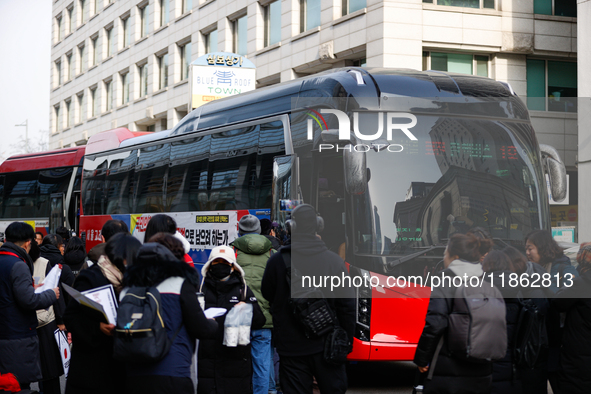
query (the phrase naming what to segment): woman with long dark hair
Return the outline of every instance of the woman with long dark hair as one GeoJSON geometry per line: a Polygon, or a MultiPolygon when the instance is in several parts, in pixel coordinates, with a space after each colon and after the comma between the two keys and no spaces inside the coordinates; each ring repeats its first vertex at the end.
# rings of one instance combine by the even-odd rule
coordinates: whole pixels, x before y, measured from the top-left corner
{"type": "MultiPolygon", "coordinates": [[[[563,251],[553,238],[550,232],[546,230],[536,230],[527,235],[526,240],[526,255],[530,261],[539,265],[543,268],[543,275],[549,275],[551,280],[548,288],[550,298],[566,283],[578,277],[578,273],[568,257],[564,255],[563,251]]],[[[561,316],[559,312],[554,308],[550,308],[546,320],[546,325],[548,336],[549,348],[548,353],[547,376],[554,393],[561,393],[559,377],[560,369],[560,351],[562,339],[561,316]]]]}
{"type": "Polygon", "coordinates": [[[182,243],[185,254],[181,260],[193,267],[194,267],[193,261],[188,254],[190,251],[190,245],[186,238],[177,231],[177,225],[175,220],[168,215],[162,214],[153,215],[146,227],[144,243],[150,242],[151,238],[158,233],[165,233],[173,235],[182,243]]]}
{"type": "MultiPolygon", "coordinates": [[[[68,328],[72,335],[73,346],[69,374],[66,385],[66,394],[87,393],[126,393],[124,366],[113,359],[113,342],[112,333],[115,326],[107,322],[101,313],[72,300],[68,306],[64,319],[68,328]]],[[[106,255],[101,256],[98,263],[80,272],[74,284],[74,288],[80,292],[111,284],[115,290],[118,299],[122,286],[123,276],[128,265],[132,265],[142,243],[128,233],[118,233],[111,237],[107,243],[105,249],[106,255]]]]}
{"type": "Polygon", "coordinates": [[[71,269],[73,274],[77,277],[80,271],[82,266],[86,260],[87,256],[84,243],[79,237],[73,236],[69,241],[66,246],[64,253],[64,261],[71,269]]]}
{"type": "MultiPolygon", "coordinates": [[[[433,288],[425,320],[425,325],[416,350],[414,361],[421,373],[428,371],[440,339],[443,337],[443,344],[437,360],[432,379],[425,382],[424,393],[490,393],[492,378],[492,362],[483,361],[478,363],[465,359],[454,357],[449,350],[446,337],[449,315],[453,309],[456,286],[442,286],[433,288]]],[[[444,264],[445,268],[441,273],[442,278],[449,275],[452,279],[456,276],[469,279],[473,277],[482,277],[484,273],[480,260],[484,251],[490,250],[493,241],[489,239],[480,239],[473,235],[455,234],[450,238],[444,254],[444,264]]]]}
{"type": "Polygon", "coordinates": [[[561,393],[591,393],[591,344],[589,340],[591,333],[591,244],[587,244],[580,249],[577,255],[577,259],[580,276],[573,281],[572,286],[561,288],[552,302],[552,306],[560,311],[566,313],[560,358],[561,368],[559,376],[561,393]]]}

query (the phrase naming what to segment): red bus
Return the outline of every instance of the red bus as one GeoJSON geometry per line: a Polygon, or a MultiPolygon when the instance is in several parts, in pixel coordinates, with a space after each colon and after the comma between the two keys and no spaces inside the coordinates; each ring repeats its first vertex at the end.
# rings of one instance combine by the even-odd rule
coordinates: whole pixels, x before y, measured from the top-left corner
{"type": "Polygon", "coordinates": [[[64,226],[78,233],[79,221],[80,191],[83,160],[85,152],[117,145],[123,140],[144,134],[144,132],[132,132],[123,128],[118,128],[108,133],[108,138],[95,138],[93,146],[79,146],[51,151],[17,155],[10,157],[0,165],[0,238],[4,238],[4,230],[11,223],[15,221],[23,221],[29,223],[35,230],[44,234],[53,233],[57,227],[64,226]]]}
{"type": "MultiPolygon", "coordinates": [[[[412,360],[422,330],[431,288],[419,285],[438,269],[449,235],[478,226],[489,230],[497,243],[523,246],[523,238],[529,231],[551,227],[545,176],[548,170],[553,197],[558,200],[564,198],[566,171],[554,148],[539,146],[525,106],[508,84],[476,76],[407,70],[344,68],[309,76],[208,103],[188,114],[171,130],[125,140],[108,147],[86,151],[82,180],[80,231],[86,235],[88,247],[99,242],[101,225],[111,217],[127,221],[132,233],[142,240],[146,224],[153,214],[164,212],[174,217],[180,230],[192,246],[191,254],[197,265],[204,263],[212,247],[231,242],[237,235],[237,221],[246,213],[272,218],[282,229],[288,214],[280,208],[288,200],[299,200],[313,205],[324,219],[325,229],[321,236],[329,248],[344,257],[354,278],[370,275],[380,282],[375,286],[357,286],[357,323],[351,360],[412,360]],[[404,278],[419,286],[405,286],[388,278],[404,278]]],[[[108,133],[90,138],[89,147],[98,139],[109,139],[108,133]]]]}

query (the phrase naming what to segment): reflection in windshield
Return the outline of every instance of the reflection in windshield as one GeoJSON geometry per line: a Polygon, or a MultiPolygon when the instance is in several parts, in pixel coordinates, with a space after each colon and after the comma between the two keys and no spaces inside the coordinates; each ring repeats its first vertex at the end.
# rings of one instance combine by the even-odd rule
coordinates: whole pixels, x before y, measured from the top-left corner
{"type": "Polygon", "coordinates": [[[486,228],[493,237],[520,243],[530,231],[544,227],[546,222],[544,202],[540,198],[540,186],[543,178],[538,168],[538,158],[533,146],[531,127],[525,123],[446,117],[418,116],[418,124],[412,130],[418,141],[411,141],[403,135],[395,136],[390,143],[403,145],[404,149],[398,153],[370,150],[366,154],[369,179],[366,193],[353,197],[352,202],[356,254],[403,255],[415,252],[416,248],[444,244],[451,235],[458,232],[463,233],[476,226],[486,228]]]}

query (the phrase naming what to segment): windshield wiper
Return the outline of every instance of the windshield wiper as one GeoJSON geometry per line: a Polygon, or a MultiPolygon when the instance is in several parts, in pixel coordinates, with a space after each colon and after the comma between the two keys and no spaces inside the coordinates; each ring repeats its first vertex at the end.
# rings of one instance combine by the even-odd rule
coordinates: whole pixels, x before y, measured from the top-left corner
{"type": "Polygon", "coordinates": [[[423,254],[431,251],[437,249],[445,249],[447,245],[434,245],[422,250],[399,258],[394,260],[386,261],[386,271],[391,271],[395,267],[422,255],[423,254]]]}

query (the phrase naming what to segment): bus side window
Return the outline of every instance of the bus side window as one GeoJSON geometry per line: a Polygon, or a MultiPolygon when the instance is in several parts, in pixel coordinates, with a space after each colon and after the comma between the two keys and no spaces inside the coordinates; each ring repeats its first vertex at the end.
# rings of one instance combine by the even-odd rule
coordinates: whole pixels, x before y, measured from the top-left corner
{"type": "Polygon", "coordinates": [[[207,194],[207,173],[211,135],[206,135],[189,139],[172,142],[171,147],[170,166],[167,177],[166,196],[166,210],[170,212],[202,211],[209,210],[207,194]]]}
{"type": "Polygon", "coordinates": [[[131,208],[130,203],[133,197],[133,188],[134,174],[137,158],[137,150],[130,151],[119,153],[109,156],[109,171],[107,175],[105,188],[107,197],[105,214],[127,214],[131,213],[131,208]]]}
{"type": "Polygon", "coordinates": [[[6,174],[5,189],[6,196],[5,201],[4,218],[31,218],[36,217],[37,212],[36,207],[38,196],[38,177],[39,171],[30,171],[14,174],[6,174]]]}
{"type": "Polygon", "coordinates": [[[108,163],[106,155],[101,157],[91,158],[86,158],[84,164],[82,188],[84,191],[83,211],[85,215],[101,215],[104,213],[103,209],[105,178],[108,167],[108,163]]]}
{"type": "Polygon", "coordinates": [[[164,187],[165,177],[169,162],[170,148],[170,144],[166,143],[140,148],[140,153],[134,175],[136,191],[136,195],[134,203],[134,212],[141,213],[153,213],[164,212],[164,187]]]}

